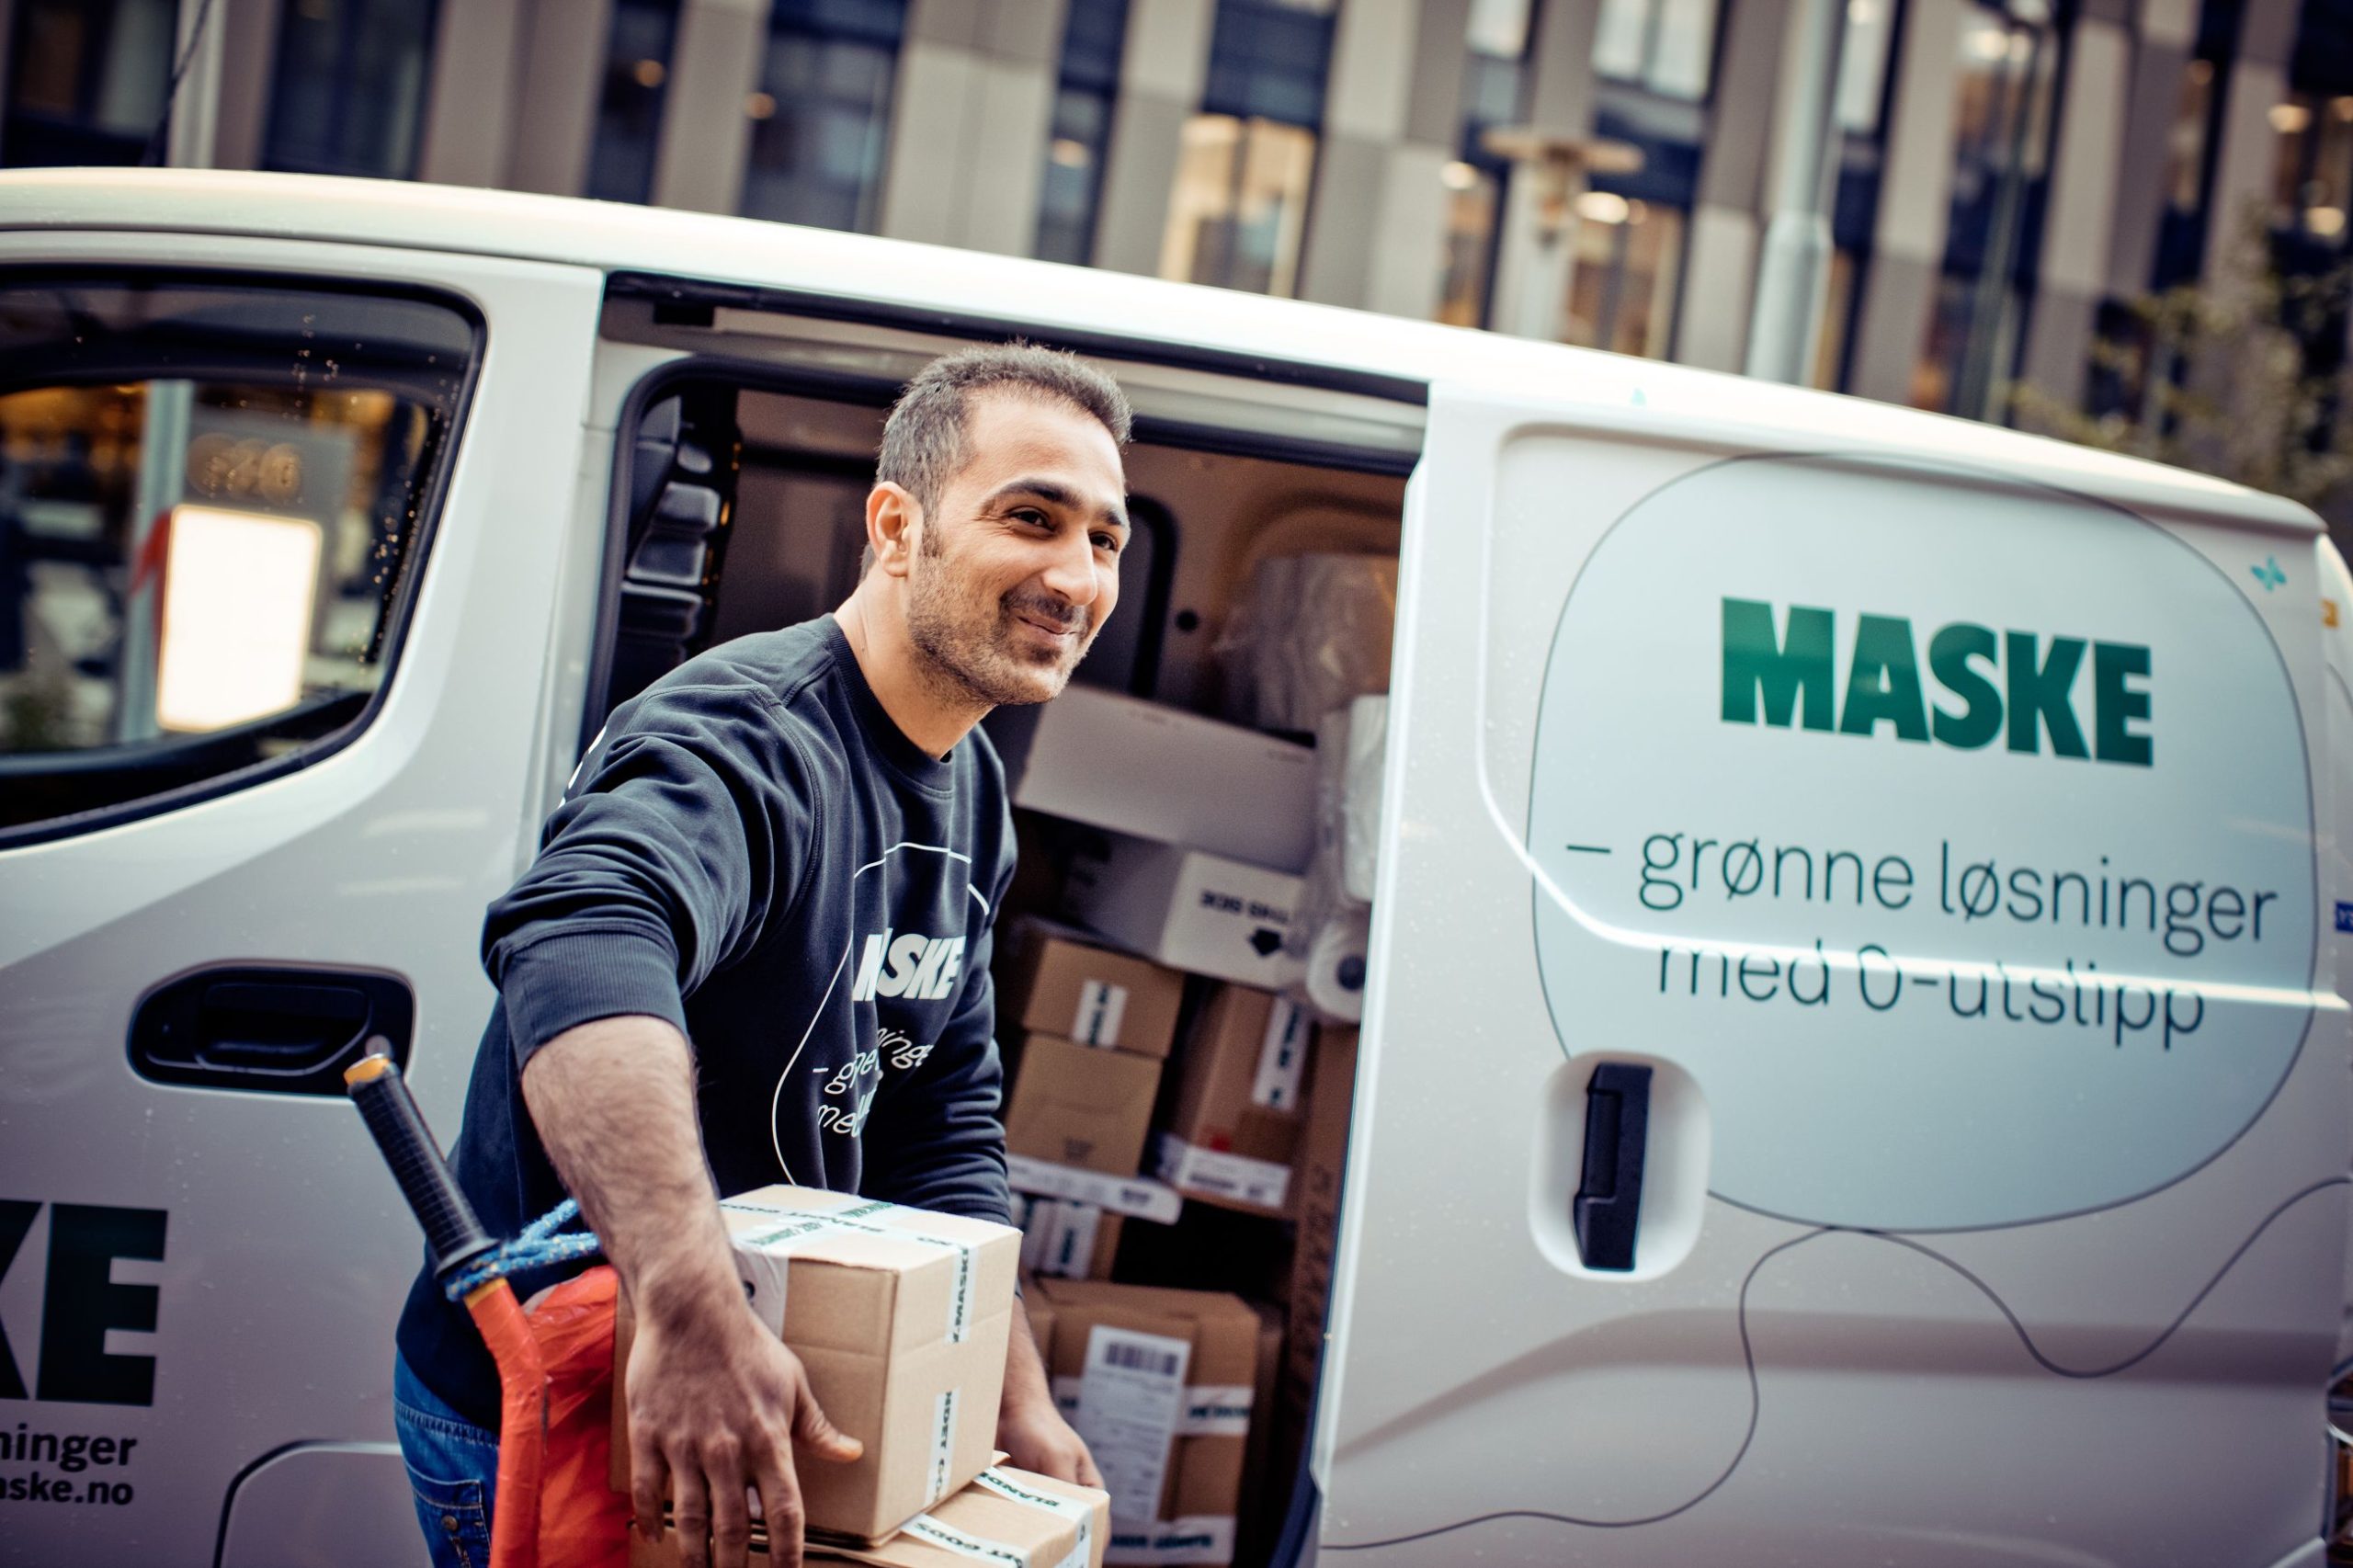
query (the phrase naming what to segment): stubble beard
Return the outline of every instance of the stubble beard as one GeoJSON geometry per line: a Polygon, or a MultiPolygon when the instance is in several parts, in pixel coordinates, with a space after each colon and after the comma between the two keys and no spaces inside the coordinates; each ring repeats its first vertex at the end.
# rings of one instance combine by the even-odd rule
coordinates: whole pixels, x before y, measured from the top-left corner
{"type": "Polygon", "coordinates": [[[1097,629],[1088,609],[1064,606],[1033,594],[1012,593],[984,606],[961,603],[953,593],[953,575],[931,537],[918,548],[918,563],[908,583],[908,631],[911,642],[923,658],[926,679],[942,699],[993,707],[1028,705],[1045,701],[1059,694],[1091,644],[1097,629]],[[1077,621],[1081,633],[1066,657],[1051,663],[1022,658],[1006,645],[1017,610],[1026,610],[1042,621],[1077,621]],[[1040,690],[1040,674],[1048,676],[1051,685],[1040,690]]]}

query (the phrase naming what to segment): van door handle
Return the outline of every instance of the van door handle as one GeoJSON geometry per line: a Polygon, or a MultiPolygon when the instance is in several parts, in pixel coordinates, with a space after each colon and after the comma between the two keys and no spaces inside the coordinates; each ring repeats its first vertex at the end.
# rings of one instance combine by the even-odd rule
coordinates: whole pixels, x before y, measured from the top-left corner
{"type": "Polygon", "coordinates": [[[1652,1068],[1630,1063],[1606,1062],[1597,1065],[1588,1086],[1581,1182],[1573,1200],[1573,1225],[1580,1256],[1586,1268],[1625,1272],[1633,1268],[1646,1144],[1652,1068]]]}
{"type": "Polygon", "coordinates": [[[342,1069],[371,1051],[392,1055],[404,1067],[409,1055],[415,1008],[406,982],[389,974],[275,966],[244,965],[208,968],[168,983],[144,997],[133,1014],[128,1045],[131,1065],[142,1078],[176,1085],[301,1095],[342,1096],[342,1069]]]}

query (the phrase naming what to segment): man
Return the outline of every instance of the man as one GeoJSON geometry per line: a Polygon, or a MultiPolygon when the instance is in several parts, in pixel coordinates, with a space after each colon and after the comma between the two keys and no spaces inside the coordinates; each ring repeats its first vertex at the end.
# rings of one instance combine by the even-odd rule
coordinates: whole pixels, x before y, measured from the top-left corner
{"type": "MultiPolygon", "coordinates": [[[[1043,702],[1058,693],[1115,605],[1127,524],[1121,455],[1131,415],[1109,378],[1073,357],[1017,345],[966,350],[934,362],[911,381],[889,417],[865,514],[870,562],[857,589],[832,617],[732,642],[695,658],[614,712],[545,829],[539,858],[487,916],[484,961],[501,994],[478,1055],[452,1165],[485,1225],[506,1235],[573,1193],[619,1274],[639,1324],[626,1381],[637,1528],[656,1535],[668,1491],[688,1564],[701,1563],[706,1527],[722,1568],[745,1562],[748,1488],[757,1494],[778,1562],[799,1562],[801,1517],[792,1443],[821,1462],[855,1460],[860,1448],[828,1424],[795,1357],[752,1316],[734,1272],[714,1197],[780,1180],[1002,1221],[1008,1211],[988,960],[995,914],[1014,866],[1001,767],[975,723],[995,704],[1043,702]]],[[[395,1417],[437,1562],[478,1564],[486,1547],[498,1403],[494,1371],[462,1312],[444,1301],[427,1271],[415,1286],[399,1326],[395,1417]]],[[[1056,1411],[1024,1316],[1017,1306],[997,1438],[1017,1465],[1097,1484],[1091,1456],[1056,1411]]]]}

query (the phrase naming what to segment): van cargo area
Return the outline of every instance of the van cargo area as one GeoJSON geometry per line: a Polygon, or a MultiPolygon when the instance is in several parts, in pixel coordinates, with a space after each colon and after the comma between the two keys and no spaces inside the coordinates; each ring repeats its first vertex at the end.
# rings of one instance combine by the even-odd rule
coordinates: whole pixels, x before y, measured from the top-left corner
{"type": "MultiPolygon", "coordinates": [[[[997,926],[994,969],[1026,1294],[1059,1402],[1096,1450],[1113,1494],[1112,1562],[1268,1563],[1293,1505],[1320,1369],[1353,1077],[1371,858],[1368,817],[1353,869],[1343,865],[1348,786],[1366,816],[1379,790],[1379,724],[1351,708],[1386,694],[1405,469],[1412,454],[1393,430],[1376,446],[1335,439],[1370,400],[1334,393],[1322,433],[1271,431],[1240,387],[1222,404],[1214,378],[1193,375],[1180,390],[1135,385],[1137,437],[1124,453],[1133,530],[1121,557],[1120,602],[1064,697],[1040,710],[1000,710],[985,722],[1006,766],[1022,860],[997,926]],[[1175,1390],[1160,1427],[1087,1407],[1089,1365],[1118,1352],[1129,1376],[1149,1366],[1175,1390]]],[[[695,354],[648,372],[616,432],[624,563],[611,616],[607,710],[699,648],[830,613],[860,576],[866,500],[889,398],[922,359],[956,345],[871,332],[853,347],[832,324],[738,312],[646,307],[622,298],[608,304],[608,332],[695,354]]],[[[1420,409],[1394,403],[1382,422],[1409,430],[1420,409]]]]}

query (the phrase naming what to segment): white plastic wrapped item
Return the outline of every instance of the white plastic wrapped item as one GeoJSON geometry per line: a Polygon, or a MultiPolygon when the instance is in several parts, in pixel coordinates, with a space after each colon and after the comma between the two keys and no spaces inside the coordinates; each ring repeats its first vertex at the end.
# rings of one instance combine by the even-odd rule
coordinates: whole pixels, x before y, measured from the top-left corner
{"type": "Polygon", "coordinates": [[[1324,715],[1359,696],[1388,691],[1394,625],[1398,562],[1392,556],[1362,554],[1302,554],[1263,560],[1218,642],[1227,717],[1265,730],[1313,731],[1324,715]]]}
{"type": "Polygon", "coordinates": [[[1317,827],[1315,850],[1305,875],[1298,917],[1286,934],[1286,949],[1302,960],[1305,971],[1292,990],[1329,1021],[1354,1023],[1361,1018],[1370,903],[1377,863],[1386,732],[1386,697],[1362,697],[1327,714],[1317,729],[1317,827]]]}
{"type": "Polygon", "coordinates": [[[1369,903],[1372,898],[1379,847],[1386,746],[1387,696],[1359,697],[1350,705],[1341,767],[1340,886],[1345,896],[1359,903],[1369,903]]]}
{"type": "Polygon", "coordinates": [[[1362,1019],[1369,940],[1370,911],[1359,908],[1337,913],[1317,930],[1308,948],[1303,984],[1310,1005],[1327,1017],[1342,1023],[1358,1023],[1362,1019]]]}

